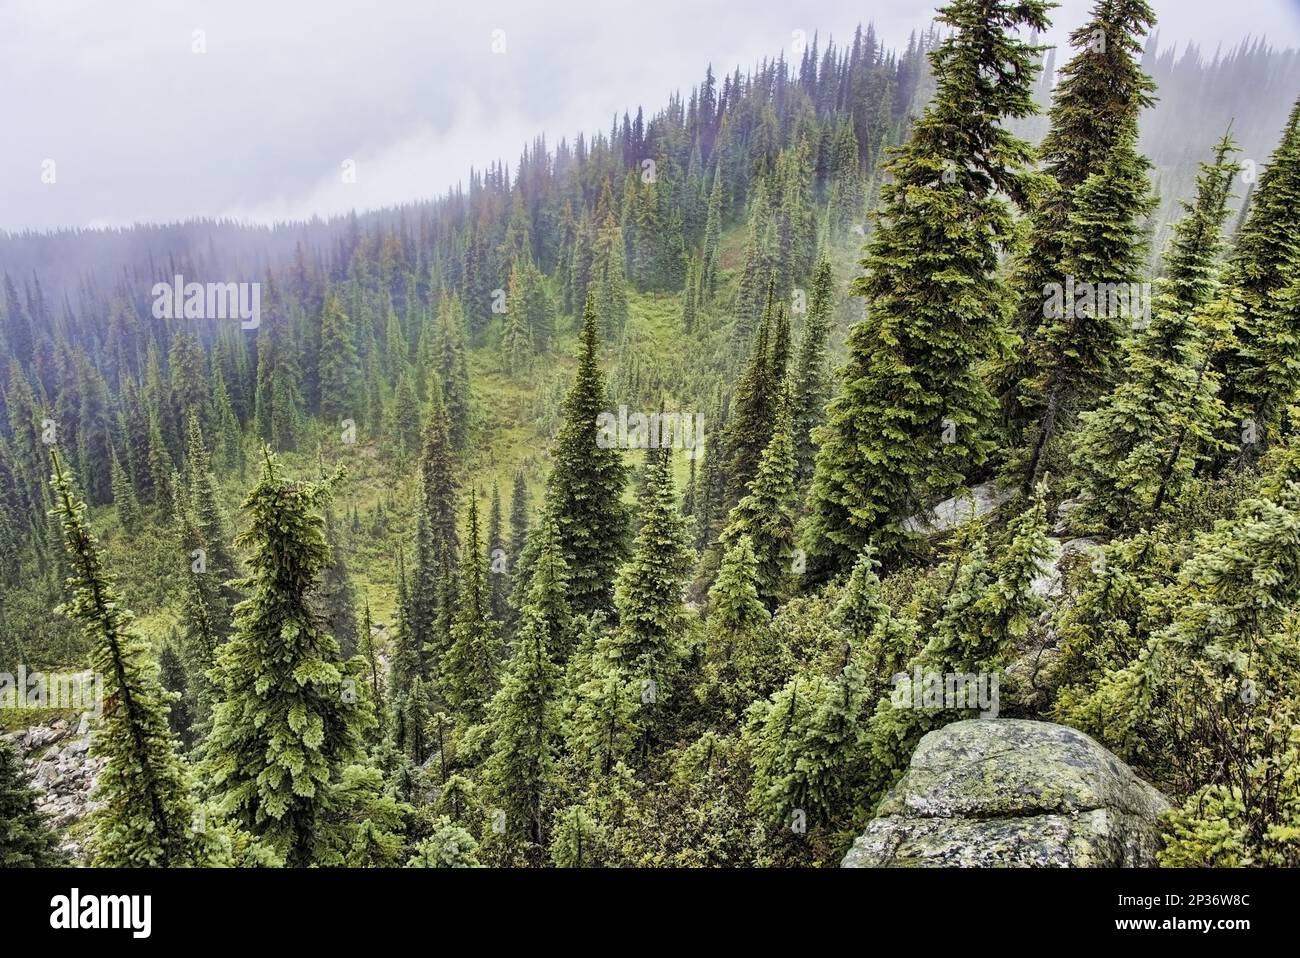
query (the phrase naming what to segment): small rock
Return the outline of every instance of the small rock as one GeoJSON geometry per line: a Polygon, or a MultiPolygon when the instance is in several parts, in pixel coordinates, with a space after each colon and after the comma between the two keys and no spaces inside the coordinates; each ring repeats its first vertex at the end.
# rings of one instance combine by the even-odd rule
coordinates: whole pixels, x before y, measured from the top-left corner
{"type": "Polygon", "coordinates": [[[995,481],[990,481],[973,486],[964,493],[939,503],[928,516],[918,515],[911,517],[904,522],[904,528],[908,531],[922,533],[940,533],[949,531],[967,521],[981,517],[1002,505],[1014,495],[1014,489],[999,490],[995,481]]]}

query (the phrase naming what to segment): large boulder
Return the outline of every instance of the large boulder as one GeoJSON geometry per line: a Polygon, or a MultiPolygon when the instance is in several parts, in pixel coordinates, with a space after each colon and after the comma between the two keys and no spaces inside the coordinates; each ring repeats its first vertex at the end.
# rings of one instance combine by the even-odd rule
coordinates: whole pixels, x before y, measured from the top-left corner
{"type": "Polygon", "coordinates": [[[1067,727],[1033,720],[975,720],[959,721],[925,735],[914,754],[905,775],[878,805],[877,814],[841,862],[844,867],[1025,867],[1144,867],[1154,865],[1158,845],[1156,819],[1170,804],[1156,789],[1137,778],[1130,768],[1087,735],[1067,727]]]}

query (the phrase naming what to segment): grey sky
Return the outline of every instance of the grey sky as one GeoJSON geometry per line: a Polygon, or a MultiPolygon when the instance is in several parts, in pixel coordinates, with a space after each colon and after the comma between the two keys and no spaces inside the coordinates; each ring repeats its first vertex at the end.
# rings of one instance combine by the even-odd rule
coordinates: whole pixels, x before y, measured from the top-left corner
{"type": "MultiPolygon", "coordinates": [[[[578,131],[608,130],[612,115],[641,104],[654,113],[674,89],[686,94],[710,61],[720,75],[792,46],[793,30],[847,41],[856,23],[874,20],[884,43],[899,47],[930,19],[938,0],[659,0],[568,0],[562,3],[422,0],[121,0],[0,0],[0,84],[5,147],[0,152],[0,228],[14,230],[230,216],[260,221],[333,214],[435,196],[496,157],[514,166],[522,144],[543,131],[551,144],[578,131]],[[341,163],[356,163],[356,183],[342,183],[341,163]],[[206,53],[193,53],[194,30],[205,30],[206,53]],[[504,31],[505,53],[492,53],[494,30],[504,31]],[[55,183],[42,183],[44,161],[54,160],[55,183]]],[[[1155,0],[1162,45],[1198,42],[1206,53],[1261,34],[1276,46],[1300,46],[1300,14],[1295,0],[1231,0],[1231,17],[1224,17],[1225,0],[1155,0]]],[[[1054,15],[1057,41],[1084,18],[1091,0],[1065,0],[1054,15]]]]}

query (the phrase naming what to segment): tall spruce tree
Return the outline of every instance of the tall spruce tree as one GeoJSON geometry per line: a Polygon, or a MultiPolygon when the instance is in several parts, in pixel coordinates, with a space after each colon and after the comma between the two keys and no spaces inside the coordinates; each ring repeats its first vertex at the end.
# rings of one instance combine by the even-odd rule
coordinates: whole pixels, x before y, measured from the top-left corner
{"type": "Polygon", "coordinates": [[[1231,138],[1225,136],[1216,147],[1213,163],[1202,164],[1195,203],[1185,204],[1186,216],[1175,225],[1149,327],[1135,333],[1127,348],[1126,375],[1093,411],[1083,413],[1073,455],[1082,493],[1079,519],[1117,532],[1157,518],[1165,505],[1172,504],[1197,465],[1214,457],[1228,412],[1216,396],[1220,375],[1211,367],[1218,348],[1231,334],[1237,308],[1230,290],[1211,303],[1219,286],[1216,276],[1231,183],[1237,171],[1231,138]]]}
{"type": "Polygon", "coordinates": [[[1286,406],[1294,398],[1300,370],[1300,335],[1297,331],[1295,286],[1300,282],[1300,102],[1296,103],[1278,146],[1254,191],[1249,214],[1241,229],[1230,260],[1227,282],[1238,289],[1243,312],[1235,330],[1235,343],[1223,363],[1225,376],[1224,401],[1244,430],[1248,426],[1253,439],[1243,450],[1243,458],[1253,458],[1277,441],[1286,406]]]}
{"type": "Polygon", "coordinates": [[[625,685],[640,689],[641,708],[636,721],[643,749],[648,747],[661,718],[661,706],[670,699],[681,660],[685,610],[681,592],[692,562],[686,521],[676,507],[670,449],[650,450],[647,459],[639,529],[629,561],[619,570],[616,588],[616,604],[620,621],[603,650],[615,676],[625,685]]]}
{"type": "MultiPolygon", "coordinates": [[[[1066,238],[1079,239],[1080,222],[1074,218],[1084,205],[1075,194],[1084,182],[1108,166],[1131,166],[1131,159],[1111,160],[1111,152],[1132,134],[1141,111],[1153,104],[1154,82],[1142,71],[1143,38],[1155,23],[1155,16],[1146,0],[1096,0],[1088,22],[1070,33],[1070,44],[1076,52],[1061,71],[1049,113],[1050,128],[1037,150],[1046,175],[1036,183],[1028,240],[1015,266],[1016,313],[1013,332],[1021,338],[1021,347],[1006,351],[996,378],[1012,447],[1024,445],[1026,430],[1042,420],[1046,401],[1035,341],[1044,322],[1044,296],[1052,284],[1065,284],[1066,238]]],[[[1091,275],[1079,275],[1078,282],[1097,282],[1091,275]]],[[[1106,243],[1106,236],[1096,236],[1092,242],[1106,243]]]]}
{"type": "Polygon", "coordinates": [[[905,519],[934,500],[951,494],[987,456],[992,445],[985,431],[994,404],[975,367],[1001,350],[1006,322],[1006,290],[998,275],[998,254],[1013,242],[1014,224],[1007,198],[1025,204],[1030,146],[1007,130],[1006,121],[1034,115],[1032,63],[1038,51],[1016,37],[1016,30],[1046,29],[1048,4],[1036,0],[1014,3],[958,0],[943,7],[937,21],[952,30],[929,55],[937,93],[913,128],[909,142],[886,164],[891,180],[882,188],[882,215],[862,261],[866,272],[853,291],[867,300],[871,315],[852,328],[839,392],[828,407],[828,422],[816,432],[819,448],[805,547],[820,568],[846,571],[866,543],[875,537],[886,551],[900,543],[905,519]]]}
{"type": "Polygon", "coordinates": [[[578,372],[563,405],[564,418],[551,453],[554,465],[546,486],[546,512],[558,525],[563,555],[570,573],[569,595],[575,615],[613,609],[613,582],[626,551],[628,515],[622,500],[627,471],[619,448],[602,448],[597,441],[597,417],[608,409],[605,380],[598,361],[600,337],[594,296],[588,296],[581,329],[578,372]]]}
{"type": "Polygon", "coordinates": [[[132,628],[133,615],[123,604],[116,587],[104,567],[101,553],[87,522],[85,505],[76,495],[59,456],[54,451],[52,483],[69,562],[68,601],[60,611],[82,624],[93,643],[92,668],[103,680],[104,713],[92,741],[93,751],[106,761],[94,794],[101,804],[94,814],[93,861],[103,867],[164,867],[202,864],[201,839],[193,828],[196,806],[189,790],[188,775],[178,753],[179,744],[168,724],[168,703],[146,644],[132,628]]]}
{"type": "Polygon", "coordinates": [[[822,421],[829,386],[826,365],[827,341],[830,333],[834,293],[832,268],[829,260],[823,257],[817,265],[813,281],[807,316],[791,376],[791,419],[796,461],[796,475],[799,488],[806,488],[813,476],[816,448],[812,432],[822,421]]]}
{"type": "Polygon", "coordinates": [[[468,510],[466,546],[461,565],[461,588],[451,632],[452,642],[440,663],[439,673],[441,690],[447,701],[471,723],[480,721],[497,688],[500,676],[500,625],[492,616],[488,566],[482,549],[483,541],[478,516],[476,496],[471,496],[468,510]]]}
{"type": "Polygon", "coordinates": [[[543,846],[543,802],[560,757],[561,734],[560,709],[563,652],[571,643],[565,592],[567,572],[553,521],[544,530],[528,599],[522,611],[520,629],[514,641],[505,676],[489,710],[494,740],[484,773],[511,818],[523,823],[529,841],[543,846]]]}
{"type": "Polygon", "coordinates": [[[1050,460],[1053,442],[1073,425],[1078,408],[1090,406],[1114,375],[1126,326],[1145,323],[1137,279],[1145,262],[1146,244],[1141,221],[1154,205],[1147,178],[1148,161],[1136,153],[1137,127],[1135,119],[1125,125],[1097,172],[1090,175],[1076,188],[1068,216],[1070,230],[1062,239],[1060,297],[1046,301],[1044,318],[1030,344],[1033,380],[1025,384],[1041,414],[1029,437],[1030,450],[1022,479],[1026,493],[1034,487],[1050,460]],[[1092,292],[1074,299],[1072,280],[1092,292]]]}
{"type": "Polygon", "coordinates": [[[302,866],[314,862],[318,821],[328,793],[344,767],[360,754],[362,721],[354,696],[345,695],[347,682],[338,642],[323,626],[312,592],[331,560],[319,511],[337,476],[320,483],[286,477],[267,449],[261,477],[242,504],[249,522],[237,541],[251,550],[248,576],[240,583],[250,596],[236,607],[234,636],[219,650],[215,675],[221,698],[205,748],[203,768],[224,812],[276,849],[288,864],[302,866]]]}
{"type": "Polygon", "coordinates": [[[757,579],[761,597],[772,610],[789,594],[791,582],[792,552],[795,542],[795,528],[798,497],[796,486],[796,464],[788,399],[779,401],[772,432],[746,496],[731,510],[722,538],[724,545],[733,546],[742,538],[748,538],[758,563],[757,579]]]}

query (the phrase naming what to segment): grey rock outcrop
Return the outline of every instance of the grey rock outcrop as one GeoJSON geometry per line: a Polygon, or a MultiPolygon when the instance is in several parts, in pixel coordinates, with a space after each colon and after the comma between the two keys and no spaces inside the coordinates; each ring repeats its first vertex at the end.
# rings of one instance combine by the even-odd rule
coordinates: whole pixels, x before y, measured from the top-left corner
{"type": "Polygon", "coordinates": [[[36,725],[4,736],[24,757],[32,778],[32,785],[39,791],[38,807],[63,836],[62,849],[74,864],[84,863],[86,857],[83,842],[69,835],[68,829],[96,806],[89,798],[104,764],[103,760],[89,756],[89,732],[82,729],[76,719],[59,718],[49,724],[36,725]]]}
{"type": "Polygon", "coordinates": [[[903,777],[880,803],[875,817],[841,862],[844,867],[1144,867],[1154,865],[1158,843],[1156,819],[1170,804],[1156,789],[1139,779],[1122,761],[1082,732],[1060,725],[1015,719],[959,721],[930,733],[921,740],[903,777]]]}
{"type": "Polygon", "coordinates": [[[926,534],[947,532],[968,521],[982,517],[1007,502],[1014,494],[1014,489],[999,489],[995,482],[989,481],[971,487],[960,495],[940,502],[929,514],[912,516],[904,522],[904,528],[909,531],[926,534]]]}

